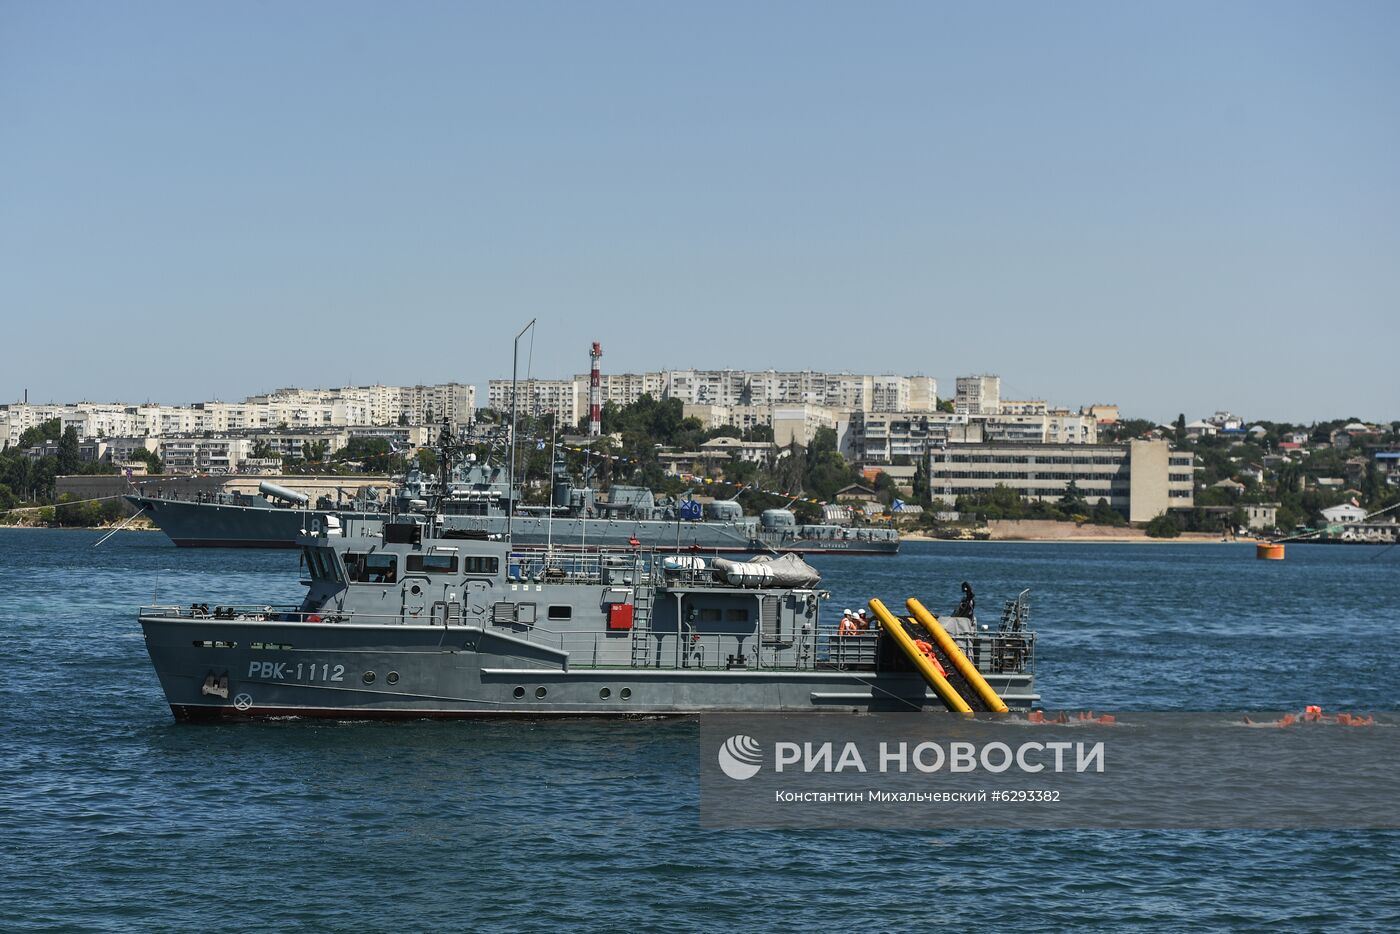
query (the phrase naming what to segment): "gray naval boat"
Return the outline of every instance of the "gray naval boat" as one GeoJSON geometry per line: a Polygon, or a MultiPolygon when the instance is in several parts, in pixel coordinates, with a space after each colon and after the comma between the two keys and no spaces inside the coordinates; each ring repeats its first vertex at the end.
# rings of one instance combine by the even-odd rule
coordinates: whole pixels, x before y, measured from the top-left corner
{"type": "Polygon", "coordinates": [[[586,482],[576,487],[556,464],[549,506],[523,506],[502,467],[462,460],[440,478],[410,469],[399,488],[381,499],[374,490],[361,491],[341,505],[323,496],[314,506],[306,495],[266,481],[260,483],[260,495],[221,493],[190,498],[143,493],[126,496],[180,547],[294,548],[311,512],[332,512],[342,519],[389,519],[402,515],[437,510],[447,527],[489,535],[506,535],[508,523],[515,546],[524,548],[638,545],[659,550],[754,554],[787,551],[812,553],[897,554],[900,538],[895,529],[798,523],[791,509],[767,509],[758,517],[745,516],[739,503],[727,499],[705,504],[657,497],[646,487],[613,484],[605,500],[586,482]],[[516,501],[514,518],[508,516],[512,494],[516,501]]]}
{"type": "Polygon", "coordinates": [[[949,685],[975,710],[1029,707],[1037,701],[1031,671],[1035,642],[1023,597],[1010,601],[996,630],[977,625],[968,600],[955,615],[922,631],[914,618],[897,619],[872,600],[883,620],[871,631],[823,617],[820,576],[796,555],[742,561],[686,555],[662,555],[650,548],[528,551],[446,527],[435,517],[381,523],[319,514],[302,540],[306,595],[298,606],[211,606],[205,603],[143,607],[138,617],[150,656],[174,716],[179,720],[282,717],[385,718],[692,714],[723,711],[855,711],[955,709],[949,685]],[[1006,707],[980,703],[972,680],[995,692],[1006,707]],[[930,670],[934,652],[943,663],[946,680],[930,670]],[[949,639],[930,648],[934,627],[949,639]]]}

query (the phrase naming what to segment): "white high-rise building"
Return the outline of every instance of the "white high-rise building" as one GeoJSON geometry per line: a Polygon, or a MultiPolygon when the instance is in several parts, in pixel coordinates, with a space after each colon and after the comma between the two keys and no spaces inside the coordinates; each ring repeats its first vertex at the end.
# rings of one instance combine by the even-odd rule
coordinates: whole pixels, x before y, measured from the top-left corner
{"type": "Polygon", "coordinates": [[[1000,377],[993,375],[958,377],[956,381],[954,404],[956,413],[964,415],[1000,415],[1000,377]]]}

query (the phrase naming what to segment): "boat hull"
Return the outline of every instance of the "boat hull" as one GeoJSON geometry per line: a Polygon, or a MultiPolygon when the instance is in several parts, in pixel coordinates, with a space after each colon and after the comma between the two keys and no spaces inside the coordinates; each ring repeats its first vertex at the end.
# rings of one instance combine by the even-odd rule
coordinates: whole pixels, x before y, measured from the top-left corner
{"type": "MultiPolygon", "coordinates": [[[[743,712],[819,712],[942,711],[944,706],[916,673],[824,669],[820,665],[798,669],[576,666],[565,653],[485,626],[369,625],[227,621],[153,616],[140,618],[147,647],[171,711],[181,721],[249,720],[282,717],[361,719],[597,717],[670,716],[743,712]]],[[[1037,700],[1031,674],[988,675],[988,679],[1012,708],[1030,708],[1037,700]]]]}

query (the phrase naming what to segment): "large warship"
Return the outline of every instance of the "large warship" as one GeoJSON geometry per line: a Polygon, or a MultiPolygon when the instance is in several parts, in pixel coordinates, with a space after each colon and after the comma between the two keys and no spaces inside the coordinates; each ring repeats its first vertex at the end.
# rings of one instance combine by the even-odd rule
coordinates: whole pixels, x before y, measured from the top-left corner
{"type": "Polygon", "coordinates": [[[870,602],[878,623],[865,630],[844,614],[839,625],[821,610],[828,597],[815,570],[794,554],[743,561],[695,555],[663,555],[649,546],[532,551],[449,526],[436,514],[377,522],[312,512],[301,546],[306,596],[295,606],[185,604],[142,607],[138,616],[149,653],[173,714],[179,720],[279,717],[384,718],[691,714],[724,711],[1002,710],[1029,707],[1037,701],[1031,671],[1035,645],[1024,594],[1009,602],[995,631],[976,623],[970,587],[958,611],[940,622],[912,599],[909,618],[896,618],[878,599],[870,602]]]}
{"type": "Polygon", "coordinates": [[[264,480],[259,495],[236,493],[200,494],[190,498],[154,493],[134,493],[125,497],[181,547],[294,548],[312,513],[330,514],[344,521],[365,519],[390,520],[398,516],[437,511],[446,528],[510,538],[515,546],[526,549],[637,545],[658,551],[757,554],[791,551],[813,553],[896,554],[900,545],[898,531],[888,528],[799,523],[791,509],[767,509],[758,516],[745,516],[739,502],[724,499],[706,503],[680,498],[659,498],[648,488],[613,483],[606,497],[599,496],[589,477],[576,486],[556,462],[549,506],[521,506],[519,489],[509,482],[505,468],[466,458],[446,466],[441,477],[411,469],[397,488],[383,497],[371,489],[335,501],[323,496],[314,505],[306,495],[264,480]]]}

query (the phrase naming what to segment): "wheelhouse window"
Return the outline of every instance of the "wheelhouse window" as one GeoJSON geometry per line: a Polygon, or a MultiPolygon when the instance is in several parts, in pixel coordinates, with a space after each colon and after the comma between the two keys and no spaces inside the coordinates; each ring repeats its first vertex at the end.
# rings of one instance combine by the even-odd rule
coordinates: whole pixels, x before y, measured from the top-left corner
{"type": "Polygon", "coordinates": [[[351,582],[390,584],[397,582],[397,559],[396,555],[377,553],[345,553],[345,563],[351,582]]]}
{"type": "Polygon", "coordinates": [[[407,572],[412,573],[441,574],[456,574],[458,566],[458,557],[453,554],[409,554],[406,559],[407,572]]]}
{"type": "Polygon", "coordinates": [[[464,574],[496,574],[499,570],[499,559],[494,556],[475,556],[469,555],[463,557],[462,562],[464,574]]]}
{"type": "Polygon", "coordinates": [[[323,547],[308,547],[303,549],[305,564],[313,579],[340,581],[341,577],[338,563],[332,549],[323,547]]]}

